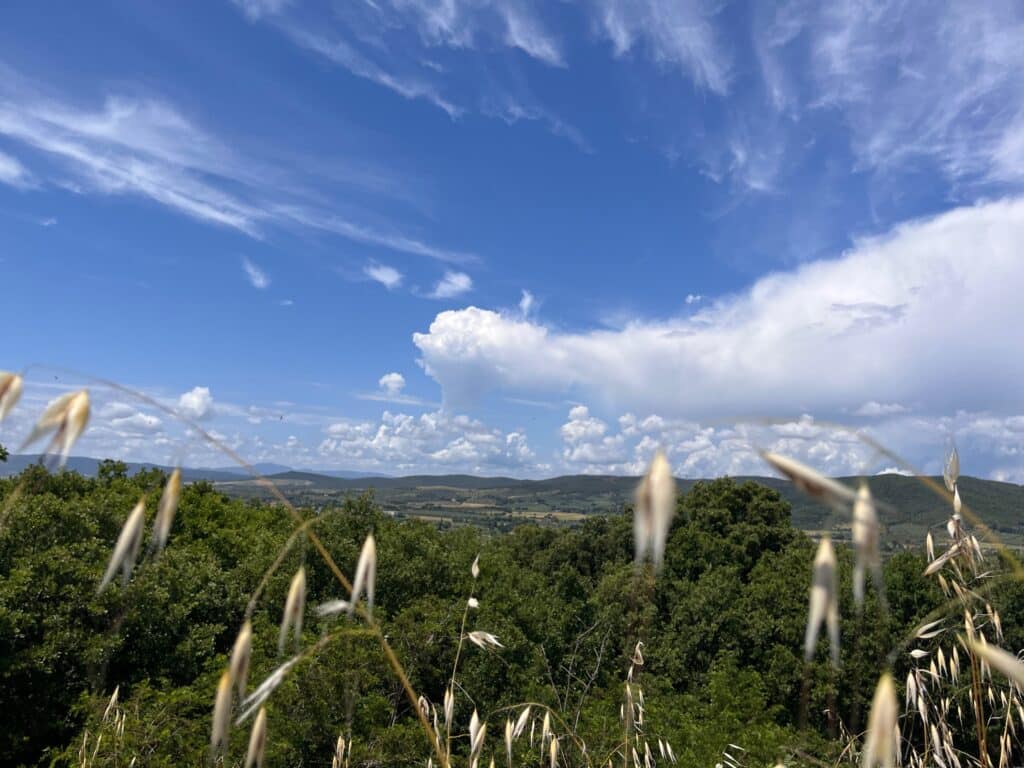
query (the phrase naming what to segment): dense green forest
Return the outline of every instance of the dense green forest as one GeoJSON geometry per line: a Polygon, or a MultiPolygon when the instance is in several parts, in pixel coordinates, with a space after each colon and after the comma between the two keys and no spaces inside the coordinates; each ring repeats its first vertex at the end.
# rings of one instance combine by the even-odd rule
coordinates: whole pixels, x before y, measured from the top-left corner
{"type": "MultiPolygon", "coordinates": [[[[714,766],[726,750],[739,765],[832,763],[843,749],[843,735],[863,729],[871,696],[887,657],[899,682],[913,662],[902,645],[922,619],[946,601],[934,580],[924,578],[925,551],[896,553],[884,563],[886,609],[871,588],[861,614],[849,599],[852,554],[839,548],[842,667],[833,671],[823,644],[809,666],[802,657],[815,544],[791,524],[789,506],[775,491],[753,483],[724,479],[698,483],[680,496],[661,573],[635,567],[630,515],[594,516],[569,529],[523,524],[501,535],[466,526],[443,531],[425,522],[387,518],[366,493],[306,519],[335,561],[351,577],[366,533],[374,532],[377,545],[375,615],[417,692],[440,707],[451,672],[468,595],[480,601],[465,627],[494,633],[503,647],[462,647],[455,718],[464,733],[474,708],[493,721],[483,756],[506,765],[501,730],[508,708],[527,701],[551,706],[574,739],[565,743],[561,766],[585,763],[570,747],[577,737],[593,756],[606,754],[624,737],[620,714],[626,675],[639,640],[645,664],[634,673],[645,694],[645,729],[653,743],[668,741],[681,765],[714,766]],[[479,555],[480,576],[474,580],[470,566],[479,555]]],[[[167,477],[159,469],[128,476],[122,463],[105,461],[95,479],[36,466],[0,482],[0,765],[186,766],[207,763],[214,692],[250,599],[281,552],[286,551],[252,612],[253,642],[250,690],[293,652],[278,652],[278,628],[292,575],[304,565],[309,589],[300,647],[323,646],[297,663],[267,702],[267,766],[329,766],[339,734],[351,743],[350,765],[425,765],[431,750],[413,709],[369,632],[344,615],[317,618],[316,605],[346,595],[282,505],[231,499],[204,481],[185,486],[168,547],[158,557],[146,548],[130,580],[96,592],[122,525],[142,495],[151,521],[167,477]],[[116,716],[104,715],[116,687],[116,716]]],[[[999,608],[1008,649],[1024,647],[1024,595],[1018,582],[1005,581],[990,599],[999,608]]],[[[250,723],[232,730],[226,765],[243,764],[250,723]]],[[[539,764],[543,756],[524,741],[516,747],[521,764],[539,764]]]]}

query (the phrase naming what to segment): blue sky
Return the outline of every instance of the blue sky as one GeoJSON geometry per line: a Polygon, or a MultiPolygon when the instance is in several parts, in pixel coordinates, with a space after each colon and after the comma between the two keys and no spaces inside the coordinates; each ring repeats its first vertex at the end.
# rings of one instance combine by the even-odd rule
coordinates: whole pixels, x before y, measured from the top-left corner
{"type": "MultiPolygon", "coordinates": [[[[13,446],[47,400],[93,375],[118,380],[196,419],[247,457],[303,467],[538,476],[574,472],[637,472],[661,445],[681,476],[760,471],[756,448],[775,447],[834,473],[873,473],[893,466],[835,423],[871,432],[921,468],[936,470],[947,440],[956,437],[967,473],[1024,482],[1024,365],[1020,351],[1024,182],[1024,10],[1016,3],[855,2],[755,4],[665,0],[351,0],[332,4],[282,0],[187,3],[96,2],[48,13],[31,3],[14,3],[0,26],[0,258],[7,329],[0,365],[28,374],[24,404],[0,433],[13,446]]],[[[94,384],[94,419],[78,453],[198,465],[225,463],[168,415],[94,384]]]]}

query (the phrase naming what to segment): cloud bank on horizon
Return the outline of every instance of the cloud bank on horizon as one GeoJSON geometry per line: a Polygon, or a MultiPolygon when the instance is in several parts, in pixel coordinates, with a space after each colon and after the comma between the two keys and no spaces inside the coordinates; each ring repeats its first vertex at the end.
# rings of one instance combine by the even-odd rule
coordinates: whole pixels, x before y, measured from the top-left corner
{"type": "MultiPolygon", "coordinates": [[[[0,364],[13,370],[38,359],[131,383],[253,461],[394,473],[459,471],[534,476],[572,472],[635,473],[663,446],[680,476],[760,473],[759,447],[791,454],[833,474],[871,474],[894,466],[856,437],[863,429],[926,471],[937,471],[946,440],[958,440],[967,473],[1024,483],[1024,363],[1016,337],[1024,322],[1024,174],[1023,7],[1013,3],[960,4],[894,0],[874,9],[846,0],[825,6],[793,0],[769,8],[669,0],[583,0],[554,7],[530,0],[406,0],[324,7],[304,0],[224,0],[170,26],[154,11],[129,18],[99,6],[92,31],[61,47],[63,18],[40,36],[36,10],[17,9],[0,35],[0,256],[10,314],[23,324],[0,364]]],[[[96,390],[95,419],[81,451],[163,463],[224,464],[188,427],[121,394],[96,390]]],[[[36,368],[20,411],[0,430],[0,442],[16,445],[35,409],[80,381],[36,368]]]]}

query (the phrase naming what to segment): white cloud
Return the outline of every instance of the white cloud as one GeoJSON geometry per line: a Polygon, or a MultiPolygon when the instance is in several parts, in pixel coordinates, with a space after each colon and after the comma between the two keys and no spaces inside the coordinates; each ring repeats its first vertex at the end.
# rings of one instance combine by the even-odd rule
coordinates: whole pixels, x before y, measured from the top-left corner
{"type": "Polygon", "coordinates": [[[489,390],[515,395],[570,395],[612,409],[659,413],[666,416],[782,415],[809,411],[837,413],[869,401],[921,403],[926,411],[999,409],[1024,406],[1024,391],[999,384],[1024,379],[1024,362],[1008,329],[1024,327],[1024,306],[1016,295],[1024,277],[1019,245],[1024,239],[1024,200],[1010,200],[955,210],[937,217],[900,226],[884,237],[864,241],[837,259],[808,263],[792,271],[766,275],[740,294],[720,300],[688,317],[629,323],[622,329],[567,332],[530,319],[473,307],[438,313],[427,332],[413,334],[426,371],[441,384],[446,404],[461,408],[489,390]]]}
{"type": "MultiPolygon", "coordinates": [[[[308,204],[309,191],[282,168],[272,168],[243,154],[203,129],[171,105],[154,98],[108,96],[99,108],[84,108],[68,100],[42,95],[42,89],[0,64],[0,134],[44,156],[55,166],[47,180],[78,192],[141,197],[200,221],[230,228],[260,239],[268,226],[317,229],[357,242],[452,263],[468,263],[477,259],[476,255],[437,247],[384,226],[370,227],[308,204]],[[293,189],[292,195],[268,196],[268,190],[293,189]]],[[[379,187],[378,179],[366,182],[379,187]]]]}
{"type": "Polygon", "coordinates": [[[387,395],[396,396],[400,394],[405,385],[405,378],[399,373],[395,372],[391,372],[384,375],[379,379],[378,384],[381,391],[387,395]]]}
{"type": "Polygon", "coordinates": [[[438,299],[453,298],[472,290],[473,284],[472,278],[468,274],[460,272],[449,271],[444,274],[442,279],[436,284],[429,296],[438,299]]]}
{"type": "Polygon", "coordinates": [[[685,298],[685,302],[688,306],[702,301],[704,297],[700,294],[687,294],[685,298]]]}
{"type": "Polygon", "coordinates": [[[857,415],[870,417],[892,415],[906,412],[907,408],[901,404],[895,403],[880,403],[876,401],[869,401],[858,408],[854,413],[857,415]]]}
{"type": "Polygon", "coordinates": [[[719,94],[725,94],[729,87],[731,64],[730,57],[718,39],[713,23],[722,4],[696,0],[681,2],[677,0],[593,0],[595,21],[601,31],[611,42],[617,56],[628,54],[640,41],[653,60],[663,64],[679,67],[699,86],[719,94]]]}
{"type": "Polygon", "coordinates": [[[367,264],[363,270],[364,274],[371,279],[383,285],[389,290],[396,288],[400,285],[403,279],[403,274],[391,266],[379,264],[367,264]]]}
{"type": "Polygon", "coordinates": [[[248,280],[253,287],[260,290],[266,289],[270,284],[270,279],[264,271],[247,258],[244,258],[242,263],[244,272],[248,280]]]}
{"type": "Polygon", "coordinates": [[[246,17],[252,21],[256,21],[262,18],[279,14],[291,3],[291,0],[232,0],[233,3],[242,10],[246,17]]]}
{"type": "Polygon", "coordinates": [[[934,3],[927,0],[905,0],[875,4],[845,0],[819,5],[794,0],[778,8],[772,22],[755,30],[755,42],[767,88],[778,109],[795,110],[802,94],[796,72],[812,72],[811,92],[804,99],[810,107],[838,109],[851,130],[853,148],[863,165],[883,172],[929,159],[954,181],[1024,182],[1024,94],[1018,85],[1024,62],[1024,49],[1018,44],[1024,33],[1024,9],[1017,3],[934,3]]]}
{"type": "Polygon", "coordinates": [[[18,187],[26,185],[30,177],[28,172],[18,159],[0,151],[0,183],[4,183],[9,185],[18,187]]]}
{"type": "Polygon", "coordinates": [[[454,468],[482,473],[497,470],[530,471],[533,455],[523,434],[518,431],[506,433],[463,415],[451,415],[441,411],[422,413],[417,416],[385,411],[379,422],[365,421],[340,421],[329,425],[317,452],[322,458],[348,466],[357,466],[364,469],[385,469],[389,471],[450,471],[454,468]]]}
{"type": "Polygon", "coordinates": [[[520,312],[525,316],[530,315],[535,306],[535,296],[528,290],[522,288],[520,301],[518,305],[520,312]]]}
{"type": "Polygon", "coordinates": [[[178,400],[178,410],[187,417],[194,420],[204,420],[213,415],[213,400],[209,387],[196,386],[188,392],[182,394],[178,400]]]}

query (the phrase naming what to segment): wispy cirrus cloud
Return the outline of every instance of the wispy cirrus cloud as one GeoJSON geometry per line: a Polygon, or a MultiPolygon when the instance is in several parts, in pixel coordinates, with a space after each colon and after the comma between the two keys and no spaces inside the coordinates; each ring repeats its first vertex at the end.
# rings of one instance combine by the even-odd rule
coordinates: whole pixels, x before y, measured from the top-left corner
{"type": "Polygon", "coordinates": [[[264,270],[263,270],[246,257],[242,260],[243,271],[249,283],[256,289],[261,290],[268,288],[271,282],[269,277],[264,270]]]}
{"type": "Polygon", "coordinates": [[[0,183],[6,184],[17,187],[21,187],[27,185],[31,176],[18,159],[0,151],[0,183]]]}
{"type": "MultiPolygon", "coordinates": [[[[53,96],[11,69],[0,66],[0,135],[20,144],[39,158],[39,181],[85,193],[141,197],[202,222],[227,227],[261,240],[271,228],[314,229],[362,244],[454,263],[465,263],[478,259],[474,254],[438,247],[393,228],[367,225],[322,209],[311,189],[304,192],[304,183],[315,183],[310,179],[289,179],[289,184],[282,183],[289,173],[251,159],[196,124],[171,105],[156,98],[109,96],[98,106],[83,107],[65,98],[53,96]],[[278,197],[268,195],[268,189],[291,188],[296,192],[278,197]]],[[[26,177],[21,162],[7,164],[7,176],[12,180],[26,177]]]]}

